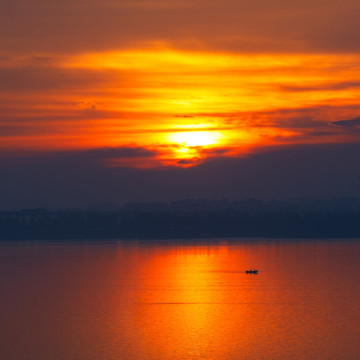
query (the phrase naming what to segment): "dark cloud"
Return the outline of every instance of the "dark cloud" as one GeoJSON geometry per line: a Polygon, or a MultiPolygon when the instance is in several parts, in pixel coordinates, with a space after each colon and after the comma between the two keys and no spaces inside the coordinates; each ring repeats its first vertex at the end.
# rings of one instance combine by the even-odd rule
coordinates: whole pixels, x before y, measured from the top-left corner
{"type": "Polygon", "coordinates": [[[327,84],[315,84],[311,86],[301,85],[293,85],[289,86],[287,85],[279,86],[279,90],[287,92],[305,92],[333,90],[342,90],[360,87],[360,82],[339,82],[341,83],[327,84]]]}
{"type": "Polygon", "coordinates": [[[358,117],[356,118],[347,120],[343,120],[332,122],[332,124],[340,127],[351,128],[356,128],[360,127],[360,117],[358,117]]]}
{"type": "Polygon", "coordinates": [[[209,155],[216,156],[226,155],[227,153],[231,152],[231,148],[223,148],[209,149],[205,147],[205,148],[202,149],[202,153],[209,155]]]}
{"type": "Polygon", "coordinates": [[[177,160],[177,164],[184,165],[193,165],[199,163],[199,160],[195,159],[182,159],[178,161],[177,160]]]}
{"type": "MultiPolygon", "coordinates": [[[[345,128],[356,127],[358,119],[334,121],[332,121],[360,111],[360,106],[356,105],[335,106],[317,105],[317,106],[298,108],[285,108],[268,111],[248,112],[238,113],[234,115],[226,121],[227,125],[235,129],[243,127],[246,128],[260,128],[265,127],[276,128],[295,132],[298,133],[290,138],[295,142],[302,140],[304,142],[313,142],[316,137],[319,142],[339,142],[339,135],[344,134],[345,128]]],[[[341,141],[359,141],[359,134],[354,132],[347,132],[348,139],[345,138],[341,141]]]]}
{"type": "MultiPolygon", "coordinates": [[[[139,147],[120,147],[118,148],[106,148],[86,150],[74,151],[69,151],[61,154],[62,157],[68,157],[73,159],[74,157],[78,156],[82,158],[105,159],[120,158],[152,157],[158,154],[154,151],[139,147]]],[[[59,153],[54,153],[54,156],[59,156],[59,153]]]]}
{"type": "Polygon", "coordinates": [[[112,82],[121,75],[122,83],[126,80],[121,71],[105,70],[99,71],[84,69],[80,71],[76,69],[62,69],[58,67],[46,66],[24,66],[20,65],[12,68],[4,67],[0,69],[0,91],[15,91],[18,93],[31,91],[43,94],[44,91],[66,91],[75,94],[79,92],[86,95],[88,87],[92,89],[92,93],[96,94],[95,89],[101,87],[101,84],[107,84],[112,82]]]}
{"type": "Polygon", "coordinates": [[[33,161],[37,162],[42,162],[45,164],[51,162],[72,163],[76,164],[87,163],[91,162],[92,163],[109,159],[136,158],[153,157],[157,155],[157,152],[140,147],[103,147],[105,148],[79,150],[57,151],[44,151],[38,152],[34,151],[30,152],[20,152],[22,151],[7,153],[12,155],[9,159],[12,161],[19,163],[25,162],[29,164],[33,161]]]}
{"type": "Polygon", "coordinates": [[[27,134],[30,129],[25,128],[21,126],[4,125],[0,125],[0,137],[18,136],[20,134],[27,134]]]}

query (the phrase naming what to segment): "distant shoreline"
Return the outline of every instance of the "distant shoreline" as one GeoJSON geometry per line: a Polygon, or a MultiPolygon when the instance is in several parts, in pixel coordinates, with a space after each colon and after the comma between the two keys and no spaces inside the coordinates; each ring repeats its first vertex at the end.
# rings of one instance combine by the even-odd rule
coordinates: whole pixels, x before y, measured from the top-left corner
{"type": "Polygon", "coordinates": [[[59,240],[66,239],[83,240],[116,239],[129,240],[176,239],[233,238],[282,238],[286,239],[313,238],[360,238],[360,211],[314,212],[285,211],[269,212],[243,212],[229,211],[195,212],[190,213],[178,212],[160,212],[156,213],[132,211],[126,212],[48,212],[44,210],[31,212],[9,212],[0,214],[0,241],[13,240],[59,240]]]}
{"type": "Polygon", "coordinates": [[[5,234],[0,235],[0,242],[5,241],[37,241],[41,240],[52,241],[93,241],[106,240],[137,241],[168,240],[173,241],[180,240],[189,241],[195,239],[199,240],[208,239],[216,241],[222,239],[266,239],[270,240],[275,239],[293,240],[302,239],[306,240],[317,239],[360,239],[360,233],[351,233],[344,231],[340,231],[336,233],[332,232],[287,232],[279,232],[267,233],[263,232],[249,233],[243,233],[215,232],[203,232],[185,233],[181,231],[174,233],[164,232],[160,233],[156,232],[148,232],[140,234],[138,233],[128,233],[124,234],[118,233],[107,233],[102,231],[93,233],[88,231],[78,232],[67,231],[55,232],[42,231],[38,232],[5,234]]]}

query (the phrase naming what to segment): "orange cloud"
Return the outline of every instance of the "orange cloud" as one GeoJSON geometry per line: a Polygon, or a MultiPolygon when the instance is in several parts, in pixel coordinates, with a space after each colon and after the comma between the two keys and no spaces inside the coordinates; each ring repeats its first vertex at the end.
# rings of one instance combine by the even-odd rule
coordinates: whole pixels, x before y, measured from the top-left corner
{"type": "MultiPolygon", "coordinates": [[[[13,64],[12,77],[0,86],[1,146],[2,150],[62,150],[110,147],[142,147],[155,152],[152,158],[132,160],[112,159],[107,163],[113,166],[151,167],[165,165],[189,166],[200,162],[210,156],[238,156],[265,146],[319,142],[342,142],[359,140],[359,135],[329,124],[335,121],[350,119],[359,115],[358,101],[360,94],[360,55],[255,54],[249,55],[220,52],[198,52],[174,50],[158,45],[157,47],[65,56],[36,68],[30,59],[21,59],[18,65],[13,64]],[[28,76],[29,82],[22,82],[24,75],[28,76]],[[32,67],[23,66],[28,60],[32,67]],[[33,71],[38,72],[38,77],[33,76],[33,71]],[[15,87],[14,91],[8,91],[11,86],[15,87]]],[[[3,66],[9,67],[8,61],[3,66]]]]}

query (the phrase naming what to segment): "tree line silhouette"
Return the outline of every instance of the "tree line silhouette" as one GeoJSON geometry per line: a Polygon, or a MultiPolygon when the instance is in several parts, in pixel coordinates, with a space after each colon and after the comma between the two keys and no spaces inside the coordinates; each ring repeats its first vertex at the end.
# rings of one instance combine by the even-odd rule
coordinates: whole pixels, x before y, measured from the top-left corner
{"type": "Polygon", "coordinates": [[[280,237],[284,238],[311,237],[360,237],[360,204],[357,198],[344,198],[342,199],[301,201],[281,201],[273,200],[265,202],[257,199],[251,199],[230,202],[226,200],[211,201],[204,199],[188,199],[170,203],[130,203],[120,207],[109,204],[94,205],[86,209],[62,211],[52,211],[44,209],[26,209],[18,211],[0,213],[0,240],[22,239],[26,240],[43,239],[132,239],[199,238],[240,237],[280,237]]]}

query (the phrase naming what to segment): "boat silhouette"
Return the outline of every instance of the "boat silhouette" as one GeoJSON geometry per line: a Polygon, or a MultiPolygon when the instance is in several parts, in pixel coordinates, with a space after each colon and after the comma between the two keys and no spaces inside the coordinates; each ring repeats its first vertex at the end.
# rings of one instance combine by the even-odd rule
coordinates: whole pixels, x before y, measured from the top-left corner
{"type": "Polygon", "coordinates": [[[248,274],[258,274],[258,270],[256,269],[249,269],[251,270],[246,270],[245,273],[248,274]]]}

